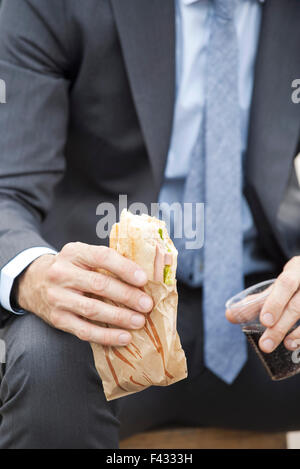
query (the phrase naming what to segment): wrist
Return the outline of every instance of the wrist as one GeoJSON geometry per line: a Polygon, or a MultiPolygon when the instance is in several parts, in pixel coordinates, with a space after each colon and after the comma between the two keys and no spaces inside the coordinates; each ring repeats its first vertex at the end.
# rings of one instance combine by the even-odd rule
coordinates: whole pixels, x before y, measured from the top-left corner
{"type": "Polygon", "coordinates": [[[55,256],[52,254],[44,254],[33,261],[19,276],[15,281],[14,290],[14,298],[17,305],[20,308],[27,311],[33,311],[33,301],[36,296],[36,292],[41,290],[43,274],[52,264],[54,260],[55,256]]]}

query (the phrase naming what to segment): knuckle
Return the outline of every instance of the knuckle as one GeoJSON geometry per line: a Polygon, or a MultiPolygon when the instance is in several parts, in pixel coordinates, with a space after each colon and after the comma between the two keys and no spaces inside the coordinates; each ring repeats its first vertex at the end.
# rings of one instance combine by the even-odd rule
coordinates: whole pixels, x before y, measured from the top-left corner
{"type": "Polygon", "coordinates": [[[104,346],[107,346],[112,344],[113,343],[113,339],[111,331],[110,332],[109,328],[107,328],[103,330],[102,337],[101,341],[104,346]]]}
{"type": "Polygon", "coordinates": [[[125,286],[123,292],[123,299],[125,304],[134,305],[138,303],[138,295],[136,291],[133,288],[125,286]]]}
{"type": "Polygon", "coordinates": [[[63,275],[63,270],[61,264],[57,261],[56,261],[49,267],[48,272],[48,276],[49,280],[53,282],[61,280],[61,279],[63,275]]]}
{"type": "Polygon", "coordinates": [[[284,271],[278,278],[283,287],[289,290],[296,290],[297,286],[298,286],[298,282],[294,275],[293,276],[290,272],[284,271]]]}
{"type": "Polygon", "coordinates": [[[76,334],[79,339],[84,341],[88,341],[90,340],[90,336],[88,328],[84,325],[81,325],[77,330],[76,334]]]}
{"type": "Polygon", "coordinates": [[[58,310],[52,310],[51,314],[50,315],[50,319],[52,323],[55,327],[60,327],[61,325],[61,315],[58,310]]]}
{"type": "Polygon", "coordinates": [[[98,292],[96,293],[104,294],[107,289],[108,289],[110,281],[110,277],[102,274],[96,274],[98,275],[94,276],[92,281],[91,284],[93,291],[98,292]]]}
{"type": "Polygon", "coordinates": [[[105,289],[106,277],[106,276],[101,274],[95,273],[91,273],[90,276],[89,285],[92,292],[96,292],[97,293],[103,290],[104,287],[105,289]]]}
{"type": "Polygon", "coordinates": [[[80,257],[80,254],[84,245],[84,243],[78,241],[76,242],[72,242],[68,243],[62,248],[61,253],[62,256],[68,258],[73,259],[80,257]]]}
{"type": "Polygon", "coordinates": [[[50,305],[55,306],[56,306],[57,302],[57,296],[55,288],[50,288],[52,287],[48,288],[47,287],[46,293],[47,301],[50,305]]]}
{"type": "Polygon", "coordinates": [[[121,308],[117,308],[117,307],[113,309],[111,315],[112,319],[111,320],[113,324],[119,325],[123,325],[126,321],[126,316],[121,308]]]}
{"type": "Polygon", "coordinates": [[[69,243],[68,243],[64,246],[63,247],[61,251],[61,254],[67,256],[72,256],[78,248],[78,244],[80,244],[81,243],[71,242],[69,243]]]}
{"type": "Polygon", "coordinates": [[[85,298],[79,302],[79,309],[82,315],[88,318],[89,319],[94,319],[94,318],[96,314],[93,300],[88,300],[85,298]]]}
{"type": "Polygon", "coordinates": [[[109,248],[105,246],[99,246],[98,248],[98,252],[97,254],[99,265],[104,265],[106,264],[111,253],[111,248],[109,248]]]}

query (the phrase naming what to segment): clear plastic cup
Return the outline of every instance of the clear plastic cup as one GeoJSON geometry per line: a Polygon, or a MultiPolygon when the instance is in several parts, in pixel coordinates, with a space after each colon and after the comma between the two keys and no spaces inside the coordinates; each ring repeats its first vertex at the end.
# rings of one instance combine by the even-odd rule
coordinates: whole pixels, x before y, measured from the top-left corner
{"type": "Polygon", "coordinates": [[[266,328],[260,322],[260,313],[267,297],[272,290],[275,279],[271,279],[252,286],[246,289],[229,299],[226,303],[226,309],[233,313],[236,320],[241,326],[244,333],[260,359],[272,380],[282,380],[295,375],[300,372],[300,359],[299,350],[293,352],[286,349],[282,342],[272,353],[265,353],[258,347],[259,340],[266,328]]]}

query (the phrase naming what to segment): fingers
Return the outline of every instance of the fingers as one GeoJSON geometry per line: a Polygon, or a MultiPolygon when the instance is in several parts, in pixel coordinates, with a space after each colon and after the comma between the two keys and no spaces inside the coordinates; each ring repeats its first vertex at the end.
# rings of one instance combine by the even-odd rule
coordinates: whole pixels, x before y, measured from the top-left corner
{"type": "Polygon", "coordinates": [[[260,314],[260,320],[263,325],[267,327],[271,327],[275,325],[278,321],[282,315],[288,303],[298,289],[299,287],[299,277],[292,268],[292,264],[288,267],[278,277],[273,285],[272,291],[266,300],[260,314]]]}
{"type": "Polygon", "coordinates": [[[244,323],[251,321],[255,319],[259,313],[265,300],[265,292],[262,293],[249,295],[242,300],[236,303],[231,307],[226,310],[226,319],[235,324],[239,324],[244,323]]]}
{"type": "Polygon", "coordinates": [[[67,311],[84,317],[90,320],[105,323],[126,329],[138,329],[144,326],[145,320],[144,315],[135,313],[135,312],[125,308],[118,307],[114,305],[108,304],[99,300],[87,297],[71,291],[61,288],[57,288],[55,289],[50,289],[47,294],[52,313],[51,314],[50,320],[54,322],[57,317],[61,314],[61,311],[67,311]]]}
{"type": "Polygon", "coordinates": [[[259,346],[263,352],[270,353],[276,349],[278,345],[282,342],[289,331],[297,322],[300,317],[300,292],[293,296],[293,297],[289,302],[282,315],[275,325],[273,327],[266,329],[259,342],[259,346]]]}
{"type": "Polygon", "coordinates": [[[126,306],[133,310],[145,313],[150,312],[153,307],[153,300],[138,288],[132,286],[122,282],[119,280],[104,274],[92,271],[87,271],[75,266],[69,265],[63,267],[63,273],[61,273],[60,284],[69,288],[77,290],[81,292],[91,293],[103,297],[126,306]]]}
{"type": "Polygon", "coordinates": [[[82,267],[82,266],[89,267],[93,269],[102,268],[107,270],[113,273],[121,279],[130,284],[137,286],[144,286],[147,282],[147,275],[137,264],[121,255],[113,249],[103,246],[95,246],[77,242],[79,243],[70,243],[64,246],[61,252],[62,256],[70,260],[74,263],[82,267]]]}
{"type": "Polygon", "coordinates": [[[284,343],[285,347],[289,350],[295,350],[299,348],[300,346],[300,327],[298,327],[293,331],[285,338],[284,343]]]}
{"type": "Polygon", "coordinates": [[[98,326],[82,319],[74,314],[66,311],[59,311],[53,318],[53,323],[54,327],[77,336],[80,340],[101,344],[107,346],[109,345],[114,346],[123,346],[129,344],[132,338],[129,332],[122,330],[98,326]]]}

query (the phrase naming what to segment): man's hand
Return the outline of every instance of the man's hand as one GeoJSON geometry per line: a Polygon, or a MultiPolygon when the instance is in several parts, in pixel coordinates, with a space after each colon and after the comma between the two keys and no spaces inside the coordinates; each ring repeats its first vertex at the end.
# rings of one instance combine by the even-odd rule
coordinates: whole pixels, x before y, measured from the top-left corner
{"type": "Polygon", "coordinates": [[[145,320],[143,313],[150,312],[153,306],[152,299],[139,288],[145,285],[147,281],[146,273],[136,264],[122,256],[112,249],[102,246],[93,246],[81,243],[71,243],[64,246],[60,253],[56,255],[44,255],[33,262],[19,279],[17,299],[20,307],[37,315],[54,327],[73,334],[83,340],[106,345],[126,345],[131,341],[131,335],[126,329],[138,329],[144,326],[145,320]],[[99,299],[89,298],[86,293],[104,297],[125,306],[119,307],[104,302],[99,299]],[[102,268],[116,275],[118,279],[93,271],[97,268],[102,268]],[[99,327],[85,319],[111,324],[113,328],[99,327]]]}
{"type": "MultiPolygon", "coordinates": [[[[289,335],[288,333],[296,324],[300,317],[300,256],[295,256],[285,266],[283,271],[278,277],[272,287],[272,289],[264,304],[260,313],[260,322],[267,328],[259,341],[259,346],[263,352],[270,353],[275,350],[282,341],[288,350],[294,350],[300,347],[300,327],[296,327],[289,335]]],[[[227,319],[234,323],[238,322],[237,317],[234,317],[232,310],[226,312],[227,319]]]]}

